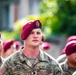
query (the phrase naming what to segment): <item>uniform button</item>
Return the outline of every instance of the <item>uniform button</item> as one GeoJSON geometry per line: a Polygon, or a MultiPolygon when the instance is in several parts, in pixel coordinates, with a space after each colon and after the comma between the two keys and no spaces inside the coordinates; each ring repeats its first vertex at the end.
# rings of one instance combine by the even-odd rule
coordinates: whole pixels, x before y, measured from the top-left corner
{"type": "Polygon", "coordinates": [[[34,71],[30,74],[34,75],[37,75],[37,71],[34,71]]]}

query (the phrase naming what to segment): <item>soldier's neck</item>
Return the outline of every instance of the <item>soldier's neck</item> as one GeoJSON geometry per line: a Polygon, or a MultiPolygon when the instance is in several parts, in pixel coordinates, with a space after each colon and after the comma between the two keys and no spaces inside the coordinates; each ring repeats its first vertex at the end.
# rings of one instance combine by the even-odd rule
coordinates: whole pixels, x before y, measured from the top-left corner
{"type": "Polygon", "coordinates": [[[39,48],[34,49],[32,48],[24,48],[23,51],[24,55],[25,55],[29,58],[36,58],[38,56],[39,52],[39,48]]]}

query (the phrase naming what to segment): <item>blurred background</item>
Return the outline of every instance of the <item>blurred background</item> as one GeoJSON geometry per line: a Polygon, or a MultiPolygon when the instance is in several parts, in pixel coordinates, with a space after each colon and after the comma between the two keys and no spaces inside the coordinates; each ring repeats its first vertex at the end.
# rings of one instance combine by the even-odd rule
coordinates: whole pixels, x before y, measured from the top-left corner
{"type": "Polygon", "coordinates": [[[38,19],[42,22],[43,28],[42,30],[44,35],[45,40],[43,41],[49,42],[51,45],[49,52],[52,56],[56,58],[60,55],[61,55],[61,52],[64,47],[66,43],[67,38],[72,35],[76,35],[76,0],[0,0],[0,32],[2,35],[2,39],[5,40],[10,39],[14,39],[18,41],[19,41],[23,42],[20,39],[20,35],[22,26],[28,21],[31,20],[38,19]]]}

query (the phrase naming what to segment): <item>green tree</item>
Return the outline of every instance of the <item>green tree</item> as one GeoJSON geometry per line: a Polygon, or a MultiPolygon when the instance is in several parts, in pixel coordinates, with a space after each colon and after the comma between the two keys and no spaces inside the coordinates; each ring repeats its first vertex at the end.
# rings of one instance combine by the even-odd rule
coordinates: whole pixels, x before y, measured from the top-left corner
{"type": "Polygon", "coordinates": [[[44,29],[45,31],[46,27],[49,27],[51,31],[52,34],[55,34],[60,35],[58,34],[63,35],[68,35],[66,36],[75,35],[76,33],[76,8],[75,10],[76,6],[76,0],[43,0],[40,5],[40,12],[42,16],[46,16],[44,20],[45,24],[44,22],[44,29]]]}

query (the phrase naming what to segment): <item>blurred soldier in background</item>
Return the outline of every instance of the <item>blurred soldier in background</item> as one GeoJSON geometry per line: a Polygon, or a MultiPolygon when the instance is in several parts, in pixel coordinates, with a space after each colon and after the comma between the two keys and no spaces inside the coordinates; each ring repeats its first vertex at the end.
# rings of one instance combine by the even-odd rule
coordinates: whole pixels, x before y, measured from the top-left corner
{"type": "Polygon", "coordinates": [[[73,41],[70,41],[66,44],[65,49],[66,59],[67,57],[66,61],[61,64],[62,68],[64,72],[64,75],[72,75],[75,70],[76,72],[76,41],[75,40],[71,40],[73,41]]]}
{"type": "Polygon", "coordinates": [[[20,41],[15,41],[13,45],[17,52],[21,47],[22,45],[20,41]]]}
{"type": "Polygon", "coordinates": [[[61,68],[54,58],[45,52],[39,49],[39,47],[42,41],[42,30],[41,32],[42,25],[40,21],[38,20],[33,20],[31,21],[30,21],[25,24],[22,29],[21,36],[21,40],[24,40],[24,47],[22,47],[22,49],[17,51],[7,59],[1,67],[2,69],[3,74],[1,75],[62,75],[62,70],[61,68]]]}
{"type": "Polygon", "coordinates": [[[3,44],[3,48],[1,53],[1,57],[2,63],[6,60],[6,58],[12,54],[13,52],[14,54],[14,50],[15,51],[13,46],[14,40],[6,40],[8,41],[4,41],[3,44]]]}
{"type": "MultiPolygon", "coordinates": [[[[65,48],[64,48],[61,53],[61,54],[56,60],[61,64],[66,61],[66,59],[65,48]]],[[[71,41],[76,40],[76,35],[73,35],[69,37],[68,38],[66,43],[70,42],[71,41]]]]}
{"type": "Polygon", "coordinates": [[[49,42],[42,42],[42,46],[41,44],[42,48],[42,50],[46,52],[46,53],[50,53],[49,52],[51,45],[49,42]]]}

